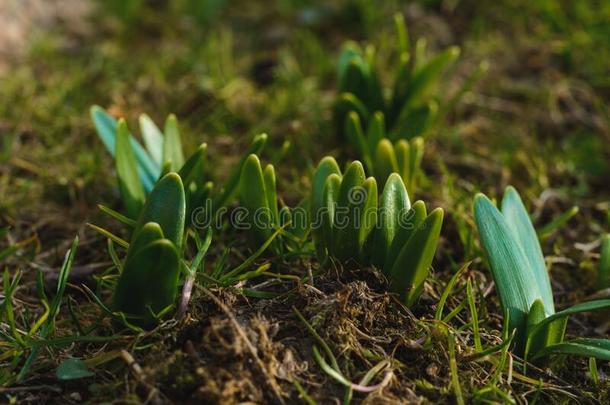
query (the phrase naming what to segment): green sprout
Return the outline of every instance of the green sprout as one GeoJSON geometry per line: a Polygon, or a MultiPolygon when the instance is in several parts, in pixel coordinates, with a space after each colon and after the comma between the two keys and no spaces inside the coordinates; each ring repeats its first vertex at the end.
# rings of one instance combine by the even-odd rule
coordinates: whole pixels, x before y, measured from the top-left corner
{"type": "Polygon", "coordinates": [[[413,195],[415,191],[417,178],[421,175],[421,163],[424,151],[424,139],[418,136],[409,140],[399,139],[392,142],[385,130],[385,126],[383,113],[377,111],[369,122],[365,133],[362,127],[359,115],[352,110],[347,116],[345,132],[349,140],[356,148],[357,154],[361,156],[368,172],[372,174],[380,184],[385,184],[391,173],[398,173],[402,179],[409,193],[413,195]]]}
{"type": "MultiPolygon", "coordinates": [[[[173,113],[167,117],[163,133],[147,114],[142,114],[139,119],[140,128],[145,148],[131,135],[124,119],[116,120],[99,106],[92,106],[91,116],[99,137],[108,151],[115,159],[117,176],[124,206],[130,218],[137,218],[143,206],[147,194],[151,192],[156,182],[165,174],[171,172],[177,172],[184,183],[188,215],[195,208],[202,205],[211,194],[214,183],[207,180],[205,168],[206,143],[202,143],[189,158],[185,159],[177,120],[173,113]]],[[[267,137],[264,133],[254,138],[246,154],[232,171],[223,188],[217,191],[213,198],[212,209],[217,210],[229,203],[236,193],[240,173],[246,157],[251,153],[259,153],[265,147],[267,137]]]]}
{"type": "Polygon", "coordinates": [[[181,256],[185,225],[186,202],[184,188],[180,176],[175,173],[168,173],[155,186],[148,197],[134,228],[133,233],[115,290],[113,300],[113,310],[124,313],[129,322],[146,327],[154,324],[157,318],[174,304],[178,287],[181,264],[181,256]]]}
{"type": "Polygon", "coordinates": [[[364,168],[359,161],[351,162],[343,175],[333,157],[325,157],[319,164],[314,174],[310,216],[314,225],[312,229],[317,252],[321,259],[332,257],[343,263],[355,262],[361,265],[371,264],[380,269],[389,278],[392,291],[398,293],[407,305],[412,305],[420,295],[434,257],[443,221],[443,210],[438,208],[427,214],[425,205],[421,200],[411,205],[404,182],[398,174],[394,173],[389,176],[380,197],[378,195],[377,181],[372,177],[366,178],[364,168]]]}
{"type": "Polygon", "coordinates": [[[49,298],[45,292],[43,271],[39,271],[36,280],[36,287],[41,306],[44,309],[41,314],[35,317],[27,317],[19,316],[14,305],[15,295],[22,277],[22,271],[17,271],[11,279],[8,268],[5,268],[2,278],[2,291],[3,299],[0,303],[0,323],[4,326],[0,332],[3,350],[0,359],[5,360],[12,359],[5,366],[3,371],[9,371],[0,373],[0,383],[4,385],[16,381],[22,381],[27,377],[41,350],[52,351],[54,346],[48,343],[57,331],[57,318],[60,312],[79,241],[78,237],[75,237],[59,271],[57,285],[53,297],[49,298]],[[11,373],[20,367],[19,372],[11,373]]]}
{"type": "Polygon", "coordinates": [[[271,243],[271,250],[278,255],[285,251],[284,246],[292,247],[296,244],[290,242],[304,241],[308,233],[309,225],[306,215],[307,211],[302,205],[293,210],[286,206],[279,208],[277,191],[275,170],[272,164],[267,164],[263,170],[259,157],[255,154],[250,154],[246,160],[241,172],[239,187],[239,197],[242,207],[246,209],[246,220],[250,228],[253,241],[257,246],[263,245],[278,230],[282,230],[281,234],[271,243]]]}
{"type": "Polygon", "coordinates": [[[370,45],[363,51],[357,43],[350,42],[345,45],[339,57],[337,73],[339,95],[334,108],[334,119],[339,132],[343,133],[347,115],[352,111],[357,113],[364,126],[368,126],[375,114],[382,113],[385,119],[390,139],[408,139],[425,134],[442,115],[452,108],[477,80],[486,68],[486,63],[481,66],[452,97],[441,100],[435,94],[435,90],[439,87],[441,75],[458,58],[460,51],[458,47],[451,47],[431,57],[426,56],[426,41],[422,39],[417,41],[414,58],[411,58],[408,35],[403,15],[397,14],[395,18],[398,49],[398,69],[393,80],[392,89],[383,89],[377,71],[376,50],[370,45]]]}
{"type": "Polygon", "coordinates": [[[581,338],[569,341],[564,341],[567,322],[569,315],[583,312],[599,310],[610,307],[610,300],[597,300],[578,304],[556,313],[551,286],[539,240],[529,216],[517,191],[512,187],[508,187],[505,192],[500,211],[485,195],[479,193],[474,199],[474,214],[482,245],[486,253],[491,271],[505,315],[508,319],[505,335],[510,335],[515,329],[515,352],[526,359],[539,360],[554,354],[566,354],[610,360],[610,340],[581,338]]]}

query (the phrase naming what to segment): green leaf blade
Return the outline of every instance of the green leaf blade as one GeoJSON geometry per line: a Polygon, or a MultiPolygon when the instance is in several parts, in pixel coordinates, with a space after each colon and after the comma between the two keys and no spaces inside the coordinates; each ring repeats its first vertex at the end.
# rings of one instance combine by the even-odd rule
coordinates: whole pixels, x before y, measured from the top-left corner
{"type": "Polygon", "coordinates": [[[527,259],[542,298],[547,316],[555,313],[554,302],[550,282],[543,255],[537,235],[527,212],[519,195],[515,189],[509,186],[506,190],[502,202],[502,213],[506,219],[506,223],[512,234],[514,239],[519,242],[527,259]]]}
{"type": "Polygon", "coordinates": [[[150,222],[155,222],[159,224],[165,237],[171,241],[178,248],[182,247],[182,242],[185,226],[186,206],[184,186],[180,177],[175,173],[169,173],[159,180],[149,195],[137,221],[134,231],[134,236],[146,224],[150,222]]]}
{"type": "Polygon", "coordinates": [[[525,340],[525,330],[527,318],[531,305],[538,299],[543,299],[536,283],[532,283],[534,276],[524,252],[514,239],[512,232],[504,217],[485,195],[479,194],[475,197],[474,208],[475,220],[483,248],[489,261],[492,274],[503,308],[509,313],[509,330],[517,329],[516,341],[518,347],[524,348],[525,340]]]}
{"type": "Polygon", "coordinates": [[[147,151],[158,166],[163,166],[163,152],[164,138],[162,132],[150,117],[146,114],[141,114],[139,117],[139,121],[141,133],[147,151]]]}
{"type": "Polygon", "coordinates": [[[128,216],[134,218],[138,216],[145,202],[146,196],[138,174],[137,163],[129,141],[130,136],[125,122],[122,118],[118,123],[116,138],[116,158],[115,158],[118,181],[126,211],[128,216]]]}
{"type": "Polygon", "coordinates": [[[167,119],[165,125],[163,141],[163,163],[167,162],[171,162],[171,171],[178,171],[184,164],[184,157],[182,147],[181,139],[176,116],[172,114],[170,114],[167,119]]]}
{"type": "Polygon", "coordinates": [[[407,306],[413,305],[419,297],[423,288],[424,282],[428,274],[435,255],[443,221],[443,210],[437,207],[417,228],[406,244],[402,249],[389,273],[391,278],[391,287],[395,292],[399,293],[404,300],[407,306]]]}
{"type": "Polygon", "coordinates": [[[384,264],[388,255],[391,244],[400,229],[400,219],[407,213],[411,206],[408,194],[403,182],[398,174],[392,173],[389,177],[383,189],[378,210],[378,224],[374,238],[372,258],[372,263],[377,267],[385,271],[390,270],[384,268],[384,264]]]}

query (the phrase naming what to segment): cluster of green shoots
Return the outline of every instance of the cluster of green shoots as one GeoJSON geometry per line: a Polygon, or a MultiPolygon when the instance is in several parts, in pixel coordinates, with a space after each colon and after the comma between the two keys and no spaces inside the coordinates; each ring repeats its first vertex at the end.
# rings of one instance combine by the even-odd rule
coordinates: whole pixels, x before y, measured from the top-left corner
{"type": "Polygon", "coordinates": [[[345,45],[339,57],[337,72],[338,96],[334,106],[334,118],[337,131],[346,138],[368,170],[383,185],[391,172],[395,172],[401,175],[411,195],[415,192],[415,181],[418,176],[424,147],[422,138],[439,124],[479,79],[488,67],[485,62],[450,96],[446,96],[446,90],[439,92],[442,85],[442,74],[452,66],[460,53],[459,47],[452,47],[432,56],[427,55],[425,39],[421,38],[416,43],[412,53],[407,29],[403,16],[397,13],[395,20],[397,51],[397,69],[388,89],[384,87],[377,71],[380,62],[376,57],[376,50],[371,44],[363,50],[358,44],[350,42],[345,45]]]}
{"type": "Polygon", "coordinates": [[[114,157],[117,177],[124,207],[128,216],[136,218],[144,204],[147,195],[162,176],[170,172],[175,172],[179,174],[184,184],[186,196],[187,213],[191,213],[194,208],[204,205],[207,199],[212,198],[212,207],[215,211],[229,203],[236,194],[242,167],[249,153],[261,153],[267,141],[267,135],[262,134],[255,137],[244,156],[235,167],[222,188],[214,191],[214,184],[207,178],[205,159],[208,144],[203,143],[185,160],[177,119],[174,115],[168,115],[163,133],[148,115],[143,114],[139,117],[140,131],[145,147],[140,144],[130,132],[124,119],[116,120],[99,106],[92,106],[91,117],[99,137],[110,154],[114,157]]]}
{"type": "Polygon", "coordinates": [[[601,310],[610,308],[610,300],[606,299],[590,301],[556,312],[551,285],[539,241],[529,216],[517,191],[511,187],[507,187],[499,211],[487,197],[481,194],[476,196],[474,206],[475,218],[481,241],[488,258],[491,270],[504,312],[507,326],[506,333],[514,333],[515,351],[526,359],[536,361],[553,354],[575,355],[610,360],[610,339],[581,338],[569,341],[564,340],[568,317],[576,313],[601,310]]]}
{"type": "MultiPolygon", "coordinates": [[[[250,270],[260,256],[283,257],[292,251],[317,256],[322,267],[334,261],[346,266],[374,266],[387,277],[390,289],[408,306],[414,305],[422,292],[435,255],[443,221],[443,211],[439,207],[428,213],[424,201],[411,202],[423,158],[423,135],[451,109],[485,69],[478,70],[458,92],[447,100],[434,96],[442,74],[456,59],[460,51],[453,47],[427,58],[423,39],[417,42],[412,59],[404,19],[396,17],[399,65],[390,90],[383,89],[376,68],[374,48],[347,44],[338,60],[339,95],[333,111],[340,133],[348,139],[364,164],[357,160],[349,163],[343,173],[333,156],[322,158],[311,179],[311,188],[297,207],[288,207],[278,196],[274,165],[262,166],[258,156],[266,144],[266,135],[256,136],[221,188],[214,185],[207,170],[205,142],[185,158],[177,120],[170,114],[162,131],[146,114],[139,117],[141,145],[130,132],[124,119],[116,120],[100,107],[93,106],[90,113],[99,137],[114,160],[124,214],[101,205],[102,210],[127,227],[128,241],[102,228],[91,226],[108,239],[108,250],[114,266],[99,279],[114,292],[108,305],[95,293],[88,291],[104,312],[134,330],[152,328],[173,312],[184,313],[196,281],[209,286],[239,286],[244,294],[257,293],[242,286],[244,281],[266,272],[270,262],[250,270]],[[256,252],[232,269],[227,264],[228,249],[215,267],[204,271],[205,256],[212,241],[212,225],[202,230],[190,221],[194,210],[205,206],[212,218],[221,208],[231,205],[236,197],[246,212],[247,233],[256,252]]],[[[553,354],[569,354],[610,360],[610,340],[584,338],[564,341],[568,315],[610,308],[610,300],[589,301],[556,313],[549,277],[537,234],[519,196],[515,189],[507,188],[500,210],[483,194],[476,195],[474,205],[475,220],[506,318],[505,339],[512,341],[516,353],[533,362],[553,354]]],[[[76,241],[63,264],[56,298],[49,303],[39,280],[41,298],[47,310],[24,337],[11,320],[11,299],[19,279],[19,274],[11,280],[4,274],[4,299],[0,311],[8,320],[9,332],[0,332],[17,347],[25,347],[35,334],[44,339],[52,332],[76,247],[76,241]]],[[[603,238],[599,285],[610,287],[610,236],[603,238]]],[[[36,355],[33,350],[19,375],[24,376],[36,355]]],[[[14,253],[9,249],[0,253],[0,257],[14,253]]]]}
{"type": "Polygon", "coordinates": [[[311,217],[316,219],[317,225],[313,231],[319,258],[332,257],[343,263],[354,262],[361,265],[373,265],[384,273],[390,281],[390,288],[399,295],[408,306],[414,304],[421,292],[434,257],[443,219],[443,211],[439,207],[427,215],[425,203],[418,201],[412,206],[405,186],[400,176],[394,172],[389,176],[379,197],[377,182],[373,177],[366,178],[364,168],[359,161],[351,162],[343,175],[333,157],[326,157],[319,164],[314,174],[311,198],[311,217]]]}
{"type": "MultiPolygon", "coordinates": [[[[398,68],[390,89],[384,89],[376,69],[375,49],[370,45],[363,50],[354,43],[346,44],[339,58],[338,68],[339,95],[334,107],[334,116],[340,134],[347,138],[362,161],[351,161],[343,174],[333,157],[323,158],[314,173],[309,194],[293,209],[278,199],[275,169],[271,163],[263,167],[258,156],[265,144],[266,136],[257,136],[222,188],[216,191],[205,169],[206,144],[202,144],[188,159],[184,158],[176,118],[170,115],[162,132],[147,115],[140,116],[141,135],[146,147],[141,146],[129,132],[124,120],[116,121],[99,107],[92,107],[92,117],[100,137],[116,161],[116,171],[127,218],[109,209],[103,209],[130,226],[131,242],[120,242],[127,250],[123,262],[113,255],[120,274],[114,286],[114,297],[111,312],[130,324],[147,327],[155,324],[174,307],[182,273],[187,276],[183,284],[183,301],[211,241],[211,229],[204,241],[185,220],[194,208],[211,198],[213,211],[232,202],[236,195],[245,211],[249,238],[258,255],[282,256],[288,252],[312,251],[322,265],[334,260],[344,265],[375,266],[387,277],[391,291],[396,292],[407,306],[415,304],[422,290],[436,251],[443,220],[443,211],[438,208],[428,214],[424,202],[418,201],[411,205],[409,194],[413,195],[423,156],[424,136],[458,101],[486,69],[483,64],[452,97],[439,97],[434,90],[439,88],[442,75],[459,55],[459,49],[452,47],[428,58],[424,40],[417,41],[412,59],[403,16],[396,16],[398,68]],[[195,259],[187,260],[189,234],[195,241],[195,259]]],[[[610,307],[610,300],[589,301],[556,313],[549,278],[537,234],[516,190],[508,188],[499,211],[483,194],[475,197],[475,220],[505,314],[506,339],[513,339],[515,352],[527,359],[538,360],[552,354],[571,354],[610,359],[610,341],[598,339],[564,340],[568,315],[610,307]]],[[[202,277],[219,285],[242,280],[247,265],[231,270],[218,270],[202,277]]],[[[609,280],[610,237],[604,238],[600,268],[600,285],[609,280]]],[[[119,238],[97,228],[116,242],[119,238]]]]}
{"type": "MultiPolygon", "coordinates": [[[[363,165],[357,161],[351,163],[343,176],[335,159],[328,157],[322,160],[312,179],[313,186],[309,196],[294,208],[281,204],[277,192],[274,166],[269,164],[263,168],[257,155],[264,145],[266,137],[256,137],[246,154],[217,196],[205,168],[205,144],[201,145],[188,159],[184,159],[176,118],[170,115],[162,133],[147,115],[140,116],[141,133],[145,146],[141,146],[129,132],[124,119],[117,121],[99,107],[92,107],[92,116],[99,136],[115,159],[117,178],[127,216],[102,206],[103,210],[129,227],[130,241],[126,241],[104,229],[91,225],[110,240],[109,251],[119,275],[111,285],[114,291],[112,304],[103,309],[134,329],[153,327],[176,308],[175,302],[181,283],[184,295],[190,295],[194,277],[211,240],[203,241],[198,237],[201,230],[189,223],[191,212],[197,207],[205,207],[214,211],[220,206],[231,202],[235,194],[245,211],[245,221],[251,241],[258,255],[264,253],[280,256],[288,252],[318,252],[322,263],[332,258],[346,264],[352,261],[361,265],[375,265],[389,278],[391,288],[409,305],[413,305],[421,292],[435,253],[442,223],[442,210],[436,209],[429,216],[422,200],[411,205],[402,175],[389,168],[382,192],[378,195],[377,181],[372,176],[366,180],[363,165]],[[115,243],[125,249],[125,256],[121,260],[114,247],[115,243]],[[194,251],[196,258],[189,260],[188,251],[194,251]],[[189,234],[195,245],[188,247],[189,234]],[[213,204],[205,204],[202,199],[211,199],[213,204]]],[[[237,273],[230,271],[222,277],[199,273],[206,281],[226,286],[227,274],[234,277],[237,273]]],[[[401,163],[408,167],[408,149],[401,146],[399,154],[401,163]]]]}

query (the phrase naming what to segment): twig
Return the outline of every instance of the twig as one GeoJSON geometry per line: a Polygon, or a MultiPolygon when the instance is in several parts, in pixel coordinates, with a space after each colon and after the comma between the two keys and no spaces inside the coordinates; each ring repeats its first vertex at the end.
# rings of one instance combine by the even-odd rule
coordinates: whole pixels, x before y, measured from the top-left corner
{"type": "Polygon", "coordinates": [[[133,373],[138,381],[145,386],[149,391],[148,397],[145,402],[146,403],[150,401],[154,404],[160,404],[164,402],[160,398],[160,391],[153,385],[146,381],[146,377],[141,367],[135,360],[131,354],[124,349],[120,351],[120,356],[125,362],[129,368],[133,373]]]}
{"type": "Polygon", "coordinates": [[[196,277],[196,273],[192,272],[194,273],[189,273],[183,286],[179,307],[176,315],[176,319],[182,319],[186,313],[190,299],[192,294],[192,290],[196,277]]]}

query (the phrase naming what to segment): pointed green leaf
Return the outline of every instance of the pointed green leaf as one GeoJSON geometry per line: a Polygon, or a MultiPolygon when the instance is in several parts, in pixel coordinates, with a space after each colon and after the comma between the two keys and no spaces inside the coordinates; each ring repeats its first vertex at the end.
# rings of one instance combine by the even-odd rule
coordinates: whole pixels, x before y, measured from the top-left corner
{"type": "Polygon", "coordinates": [[[397,172],[403,180],[408,191],[413,195],[413,190],[409,186],[409,181],[411,177],[410,161],[411,151],[409,142],[403,139],[398,141],[394,146],[396,156],[397,166],[397,172]]]}
{"type": "Polygon", "coordinates": [[[342,179],[334,218],[333,235],[333,244],[334,254],[340,261],[345,261],[356,256],[358,252],[358,223],[361,212],[366,199],[364,190],[361,186],[365,180],[365,175],[363,165],[358,161],[354,161],[348,167],[342,179]]]}
{"type": "Polygon", "coordinates": [[[409,196],[402,180],[398,174],[392,173],[389,177],[383,189],[377,214],[377,220],[378,224],[375,231],[372,256],[372,263],[378,268],[383,270],[385,261],[392,243],[400,228],[400,222],[403,217],[411,207],[409,196]]]}
{"type": "Polygon", "coordinates": [[[270,211],[271,217],[271,223],[278,225],[279,223],[278,203],[276,185],[276,178],[274,168],[272,164],[268,164],[265,168],[263,174],[265,186],[265,193],[268,207],[270,211]]]}
{"type": "Polygon", "coordinates": [[[367,76],[365,77],[366,81],[366,94],[364,100],[370,112],[371,111],[383,111],[385,108],[385,104],[383,94],[383,90],[376,71],[374,55],[374,48],[371,46],[366,49],[371,51],[370,54],[368,66],[367,76]]]}
{"type": "Polygon", "coordinates": [[[388,139],[384,138],[376,146],[374,158],[374,175],[380,185],[385,185],[386,181],[390,175],[398,170],[398,164],[394,147],[388,139]]]}
{"type": "Polygon", "coordinates": [[[267,134],[260,134],[255,136],[249,147],[244,155],[237,165],[233,168],[223,187],[219,196],[214,199],[213,204],[213,208],[215,211],[224,206],[230,203],[232,199],[238,191],[242,170],[245,163],[251,154],[260,154],[266,143],[268,138],[267,134]]]}
{"type": "Polygon", "coordinates": [[[546,357],[555,354],[570,355],[584,357],[591,357],[602,360],[610,361],[610,340],[606,339],[598,339],[584,338],[548,346],[537,352],[533,358],[534,360],[546,357]]]}
{"type": "Polygon", "coordinates": [[[556,217],[549,223],[537,230],[537,234],[540,241],[544,241],[546,239],[554,232],[565,225],[565,224],[579,212],[579,208],[577,206],[573,206],[568,210],[556,217]]]}
{"type": "Polygon", "coordinates": [[[116,166],[118,181],[126,211],[128,216],[133,218],[138,216],[144,204],[146,198],[144,189],[139,178],[136,159],[129,143],[129,132],[125,122],[122,118],[118,123],[116,141],[116,166]]]}
{"type": "Polygon", "coordinates": [[[126,225],[130,228],[134,228],[136,223],[137,222],[133,219],[129,218],[112,209],[101,204],[98,204],[98,208],[103,212],[113,218],[122,223],[126,225]]]}
{"type": "Polygon", "coordinates": [[[426,219],[427,215],[426,207],[423,201],[419,200],[413,204],[410,210],[404,212],[398,223],[398,229],[392,241],[386,258],[382,268],[387,275],[392,268],[397,258],[401,251],[420,224],[426,219]]]}
{"type": "Polygon", "coordinates": [[[163,135],[161,131],[150,117],[146,114],[140,114],[139,121],[142,136],[145,145],[148,152],[157,165],[161,166],[163,163],[163,143],[164,145],[163,135]]]}
{"type": "Polygon", "coordinates": [[[533,333],[537,325],[544,320],[546,316],[543,301],[538,298],[532,305],[528,314],[526,331],[527,341],[524,355],[526,359],[529,353],[535,353],[547,345],[548,334],[537,334],[533,333]]]}
{"type": "MultiPolygon", "coordinates": [[[[287,208],[288,214],[287,218],[290,220],[290,224],[286,227],[286,231],[292,235],[297,239],[304,240],[311,228],[310,209],[310,200],[306,198],[301,200],[297,207],[293,209],[285,206],[282,209],[284,212],[287,208]]],[[[286,226],[286,220],[280,221],[280,226],[286,226]]],[[[284,217],[281,212],[279,217],[284,220],[284,217]]]]}
{"type": "Polygon", "coordinates": [[[425,104],[412,109],[408,104],[401,112],[392,130],[391,139],[404,139],[409,140],[416,136],[420,136],[425,134],[432,124],[438,112],[438,104],[434,99],[425,104]]]}
{"type": "Polygon", "coordinates": [[[396,147],[397,159],[399,162],[399,170],[401,171],[405,185],[410,193],[414,196],[417,185],[417,182],[421,172],[421,164],[424,152],[424,140],[420,137],[414,137],[408,144],[408,148],[405,148],[404,140],[398,141],[396,147]]]}
{"type": "Polygon", "coordinates": [[[358,99],[366,103],[368,102],[367,98],[368,94],[368,73],[364,64],[353,59],[347,66],[340,82],[339,83],[339,93],[352,93],[358,99]]]}
{"type": "Polygon", "coordinates": [[[172,165],[173,167],[171,160],[167,160],[162,166],[161,171],[161,178],[170,173],[171,171],[172,173],[172,165]]]}
{"type": "Polygon", "coordinates": [[[426,63],[428,59],[427,56],[427,41],[425,37],[421,37],[417,39],[415,46],[414,59],[414,70],[418,71],[422,69],[422,68],[426,63]]]}
{"type": "Polygon", "coordinates": [[[204,173],[204,165],[205,157],[207,150],[207,143],[202,143],[194,153],[189,157],[185,163],[180,169],[178,173],[185,185],[195,182],[202,184],[204,181],[203,177],[204,173]]]}
{"type": "Polygon", "coordinates": [[[177,120],[175,115],[170,114],[167,119],[165,125],[163,141],[163,162],[172,161],[171,170],[174,171],[178,171],[184,164],[184,158],[179,130],[177,120]]]}
{"type": "Polygon", "coordinates": [[[161,239],[151,243],[132,256],[125,264],[123,272],[117,283],[113,303],[114,309],[125,313],[130,321],[145,327],[151,326],[154,322],[149,312],[158,313],[174,303],[177,291],[180,271],[179,258],[175,245],[169,240],[161,239]]]}
{"type": "MultiPolygon", "coordinates": [[[[110,154],[115,158],[116,142],[116,137],[117,121],[99,106],[92,106],[90,110],[91,117],[98,134],[103,143],[110,154]]],[[[156,181],[159,177],[160,172],[160,168],[146,152],[133,136],[130,136],[130,143],[138,163],[138,172],[143,186],[146,192],[150,192],[156,181]]]]}
{"type": "Polygon", "coordinates": [[[326,248],[327,254],[335,256],[334,226],[335,213],[338,203],[341,185],[341,177],[337,174],[333,173],[328,177],[324,186],[322,208],[320,212],[323,241],[322,245],[326,248]]]}
{"type": "Polygon", "coordinates": [[[506,219],[506,223],[511,231],[513,239],[518,242],[523,250],[528,261],[530,270],[532,269],[533,280],[537,283],[547,316],[555,312],[554,305],[553,296],[544,258],[536,232],[532,224],[528,214],[518,193],[514,188],[510,186],[506,188],[502,202],[502,213],[506,219]]]}
{"type": "Polygon", "coordinates": [[[95,105],[90,108],[90,115],[99,137],[102,141],[108,152],[114,157],[115,155],[115,146],[117,122],[113,117],[108,114],[105,110],[98,106],[95,105]]]}
{"type": "Polygon", "coordinates": [[[543,298],[537,284],[532,282],[535,277],[523,250],[514,238],[512,231],[504,217],[485,195],[478,193],[475,198],[474,207],[475,220],[483,248],[489,261],[492,274],[503,308],[509,313],[509,332],[517,328],[516,342],[518,347],[524,347],[527,317],[531,306],[536,300],[543,298]]]}
{"type": "Polygon", "coordinates": [[[559,323],[565,321],[569,316],[577,313],[598,311],[610,308],[610,299],[603,299],[599,300],[594,300],[576,304],[566,309],[553,314],[547,317],[536,325],[536,327],[532,330],[531,334],[535,334],[550,326],[548,325],[559,323]]]}
{"type": "Polygon", "coordinates": [[[376,180],[372,177],[368,177],[363,184],[362,187],[365,193],[365,200],[362,206],[362,211],[359,222],[360,224],[358,238],[358,246],[362,263],[366,263],[371,253],[369,247],[373,243],[374,235],[374,230],[377,222],[378,192],[376,180]]]}
{"type": "Polygon", "coordinates": [[[347,93],[341,93],[334,105],[334,117],[335,125],[340,134],[344,134],[345,120],[346,116],[349,112],[354,111],[359,115],[362,122],[367,124],[370,114],[367,108],[360,99],[357,98],[354,94],[345,92],[347,93]]]}
{"type": "Polygon", "coordinates": [[[398,256],[390,272],[391,286],[392,290],[400,294],[407,306],[413,305],[421,293],[426,278],[435,255],[443,220],[443,210],[437,207],[416,229],[398,256]]]}
{"type": "Polygon", "coordinates": [[[340,169],[334,158],[326,156],[322,159],[315,171],[312,180],[312,184],[310,208],[310,218],[312,225],[312,233],[317,254],[321,260],[324,256],[324,249],[322,221],[322,215],[327,214],[326,210],[324,189],[328,178],[331,174],[341,175],[340,169]]]}
{"type": "Polygon", "coordinates": [[[384,115],[381,111],[376,111],[373,115],[368,125],[366,137],[369,152],[375,150],[377,145],[382,139],[386,137],[385,123],[384,119],[384,115]]]}
{"type": "Polygon", "coordinates": [[[364,64],[364,60],[362,54],[362,52],[358,44],[352,41],[350,41],[343,47],[338,59],[337,66],[337,82],[342,84],[345,80],[345,78],[348,69],[351,63],[364,64]]]}
{"type": "Polygon", "coordinates": [[[396,28],[397,35],[398,49],[400,54],[408,54],[409,50],[409,39],[408,32],[404,18],[404,16],[400,13],[396,13],[394,16],[395,30],[396,28]]]}
{"type": "Polygon", "coordinates": [[[150,222],[155,222],[159,224],[165,237],[171,241],[179,250],[182,245],[182,241],[185,225],[185,213],[186,207],[184,187],[180,178],[176,173],[169,173],[159,180],[149,195],[139,217],[134,232],[135,236],[143,226],[150,222]]]}
{"type": "Polygon", "coordinates": [[[315,216],[317,210],[323,206],[323,193],[327,178],[332,174],[336,174],[341,176],[341,171],[336,161],[333,157],[327,156],[322,159],[315,170],[312,182],[311,202],[312,216],[315,216]]]}
{"type": "Polygon", "coordinates": [[[154,241],[164,239],[163,231],[158,223],[153,222],[149,222],[144,225],[132,239],[130,243],[128,248],[126,260],[129,260],[130,257],[138,253],[145,247],[154,241]]]}
{"type": "Polygon", "coordinates": [[[372,158],[370,149],[364,135],[359,116],[354,110],[348,113],[346,118],[345,131],[347,138],[363,161],[367,169],[372,171],[372,158]]]}
{"type": "Polygon", "coordinates": [[[268,197],[265,185],[265,181],[259,158],[252,153],[247,159],[243,167],[239,186],[240,194],[240,201],[242,205],[247,211],[247,220],[251,227],[255,236],[256,243],[262,244],[268,239],[273,232],[271,224],[271,213],[268,204],[268,197]]]}

